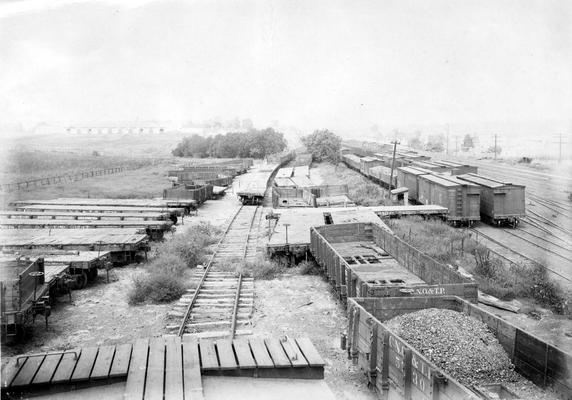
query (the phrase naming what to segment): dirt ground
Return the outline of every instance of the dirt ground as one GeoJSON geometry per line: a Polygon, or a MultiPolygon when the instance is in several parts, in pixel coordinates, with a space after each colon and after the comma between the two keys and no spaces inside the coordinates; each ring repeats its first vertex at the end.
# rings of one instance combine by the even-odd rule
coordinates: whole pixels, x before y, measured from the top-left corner
{"type": "Polygon", "coordinates": [[[52,308],[52,314],[49,319],[49,325],[46,330],[42,316],[38,316],[34,324],[30,326],[28,340],[23,343],[10,346],[2,346],[2,357],[24,353],[62,350],[85,346],[96,346],[104,344],[115,344],[131,342],[137,338],[155,336],[164,334],[164,318],[170,305],[156,305],[130,306],[127,302],[127,293],[131,286],[131,278],[142,270],[137,265],[113,269],[110,273],[110,282],[106,283],[105,274],[100,275],[95,283],[82,290],[72,291],[72,303],[66,295],[58,299],[58,303],[52,308]]]}
{"type": "Polygon", "coordinates": [[[325,378],[327,385],[334,393],[337,399],[376,399],[375,393],[367,388],[365,377],[347,358],[347,352],[340,348],[341,333],[347,331],[347,319],[345,308],[330,292],[330,285],[320,276],[299,275],[294,272],[285,274],[274,280],[256,280],[255,285],[255,309],[252,320],[252,329],[255,335],[280,337],[284,336],[299,337],[305,336],[311,339],[326,363],[325,378]]]}

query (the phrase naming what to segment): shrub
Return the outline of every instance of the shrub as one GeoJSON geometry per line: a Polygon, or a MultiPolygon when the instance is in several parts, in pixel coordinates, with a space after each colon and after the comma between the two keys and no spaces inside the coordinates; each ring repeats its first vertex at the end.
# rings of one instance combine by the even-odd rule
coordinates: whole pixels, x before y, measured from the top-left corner
{"type": "Polygon", "coordinates": [[[153,272],[147,275],[140,275],[133,277],[133,287],[128,293],[128,304],[133,305],[140,304],[146,301],[154,303],[164,303],[173,301],[181,297],[186,292],[186,287],[182,280],[178,276],[172,275],[163,271],[158,272],[153,272]]]}
{"type": "Polygon", "coordinates": [[[237,272],[244,274],[242,275],[248,277],[252,277],[255,279],[269,280],[274,279],[280,275],[283,271],[283,267],[274,261],[268,260],[262,257],[258,257],[253,261],[243,261],[238,264],[236,268],[237,272]]]}
{"type": "Polygon", "coordinates": [[[530,275],[533,284],[530,287],[530,295],[540,304],[551,308],[555,312],[561,314],[570,313],[568,302],[566,298],[563,294],[560,288],[550,281],[547,275],[547,271],[541,266],[537,264],[530,275]]]}
{"type": "Polygon", "coordinates": [[[206,263],[208,256],[208,247],[217,242],[220,231],[208,223],[201,223],[192,227],[187,231],[180,235],[176,235],[171,239],[161,244],[157,250],[159,255],[164,254],[174,255],[179,258],[189,267],[193,268],[200,264],[206,263]]]}
{"type": "Polygon", "coordinates": [[[319,265],[314,261],[302,261],[302,262],[298,264],[298,266],[300,270],[300,274],[303,275],[319,275],[323,272],[322,271],[319,265]]]}

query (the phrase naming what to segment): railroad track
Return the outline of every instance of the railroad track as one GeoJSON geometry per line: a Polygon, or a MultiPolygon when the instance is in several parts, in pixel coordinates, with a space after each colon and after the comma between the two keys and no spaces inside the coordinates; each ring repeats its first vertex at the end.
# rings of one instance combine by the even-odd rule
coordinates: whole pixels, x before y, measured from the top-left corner
{"type": "Polygon", "coordinates": [[[176,330],[178,335],[189,333],[199,337],[220,337],[232,338],[236,335],[249,334],[249,330],[241,329],[248,325],[253,310],[254,298],[254,283],[253,278],[245,277],[240,272],[236,272],[233,267],[244,260],[252,260],[256,255],[258,223],[262,216],[262,206],[241,206],[231,218],[213,254],[204,269],[195,271],[191,281],[196,289],[191,289],[180,300],[168,316],[178,319],[178,323],[167,326],[167,330],[176,330]]]}
{"type": "Polygon", "coordinates": [[[478,235],[477,241],[482,242],[484,240],[488,249],[498,256],[511,263],[528,266],[540,266],[556,276],[569,282],[572,282],[570,278],[551,268],[547,267],[541,263],[517,251],[503,243],[488,235],[478,228],[471,228],[471,231],[478,235]]]}

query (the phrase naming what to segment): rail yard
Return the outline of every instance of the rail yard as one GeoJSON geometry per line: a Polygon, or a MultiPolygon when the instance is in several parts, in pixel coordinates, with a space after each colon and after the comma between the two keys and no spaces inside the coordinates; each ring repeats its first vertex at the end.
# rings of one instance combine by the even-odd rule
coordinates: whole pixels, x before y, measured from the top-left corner
{"type": "MultiPolygon", "coordinates": [[[[412,152],[397,155],[398,165],[388,154],[345,151],[340,156],[347,166],[383,188],[392,197],[390,205],[360,206],[350,196],[348,184],[312,180],[315,169],[308,154],[284,153],[265,163],[250,159],[190,161],[167,172],[165,188],[156,199],[57,198],[12,201],[10,208],[0,211],[0,245],[2,249],[2,324],[3,350],[2,367],[2,396],[55,398],[55,393],[94,393],[105,384],[118,398],[209,399],[210,393],[202,384],[210,379],[230,377],[302,380],[325,381],[330,389],[316,392],[327,398],[348,398],[349,387],[357,398],[452,399],[492,399],[495,394],[520,398],[572,398],[572,343],[567,336],[540,337],[528,331],[526,325],[502,313],[520,315],[513,305],[482,293],[474,276],[461,265],[448,265],[422,252],[392,231],[390,221],[413,217],[447,222],[461,231],[469,231],[493,253],[515,265],[540,265],[568,288],[571,256],[566,226],[556,222],[572,216],[565,199],[545,198],[519,183],[508,183],[505,175],[456,161],[437,161],[412,152]],[[127,271],[132,276],[152,256],[158,242],[168,242],[185,230],[205,220],[215,223],[221,231],[205,262],[184,275],[189,287],[179,299],[153,309],[152,323],[138,318],[135,332],[119,337],[94,337],[58,346],[48,344],[57,336],[60,313],[73,313],[73,297],[89,302],[92,295],[110,290],[127,271]],[[425,341],[442,334],[450,336],[455,353],[434,357],[414,341],[416,330],[400,324],[409,315],[445,317],[451,326],[465,318],[485,337],[486,352],[502,355],[502,368],[478,361],[471,343],[454,342],[471,338],[471,332],[429,330],[425,341]],[[263,260],[279,268],[278,278],[260,281],[250,268],[263,260]],[[291,272],[314,262],[322,278],[291,272]],[[459,366],[465,361],[482,373],[470,374],[459,366]],[[517,239],[544,251],[529,254],[517,239]],[[49,341],[38,351],[34,335],[49,341]],[[452,314],[435,314],[446,309],[452,314]]],[[[139,308],[125,305],[122,312],[126,325],[139,308]]],[[[113,312],[113,299],[100,299],[113,312]]]]}

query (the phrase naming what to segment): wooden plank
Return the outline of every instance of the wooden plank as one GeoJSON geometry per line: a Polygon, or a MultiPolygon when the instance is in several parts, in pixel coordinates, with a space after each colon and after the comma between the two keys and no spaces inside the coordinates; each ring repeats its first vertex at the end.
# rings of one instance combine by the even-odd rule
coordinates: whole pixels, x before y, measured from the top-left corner
{"type": "Polygon", "coordinates": [[[94,366],[90,376],[90,378],[95,380],[100,379],[108,379],[110,371],[115,352],[115,346],[104,346],[99,348],[99,352],[94,366]]]}
{"type": "Polygon", "coordinates": [[[76,354],[72,353],[68,353],[64,354],[54,374],[50,383],[53,384],[60,383],[64,383],[69,381],[71,377],[82,350],[77,348],[76,354]]]}
{"type": "Polygon", "coordinates": [[[10,361],[2,366],[2,375],[1,384],[2,388],[9,387],[15,376],[16,376],[23,365],[23,362],[17,363],[17,358],[13,356],[10,361]]]}
{"type": "Polygon", "coordinates": [[[82,352],[77,363],[71,378],[72,383],[73,382],[85,380],[88,380],[96,360],[99,348],[97,347],[88,347],[82,349],[82,352]]]}
{"type": "Polygon", "coordinates": [[[264,340],[264,341],[276,368],[288,368],[292,366],[288,357],[284,351],[279,340],[275,338],[268,338],[264,340]]]}
{"type": "Polygon", "coordinates": [[[238,367],[241,369],[249,369],[256,368],[256,363],[252,355],[249,344],[248,339],[233,339],[233,345],[236,355],[238,362],[238,367]]]}
{"type": "Polygon", "coordinates": [[[157,337],[150,340],[149,351],[149,357],[147,369],[145,391],[144,400],[163,400],[165,357],[165,340],[161,337],[157,337]]]}
{"type": "Polygon", "coordinates": [[[304,337],[302,338],[297,338],[296,342],[303,353],[310,366],[313,367],[324,366],[325,362],[324,361],[312,343],[309,338],[304,337]]]}
{"type": "Polygon", "coordinates": [[[186,400],[195,399],[203,399],[203,392],[201,376],[198,341],[189,335],[185,335],[182,340],[183,348],[183,369],[184,391],[184,396],[186,400]]]}
{"type": "Polygon", "coordinates": [[[250,347],[254,356],[258,368],[274,368],[274,363],[268,352],[266,346],[261,338],[251,338],[249,341],[250,347]]]}
{"type": "Polygon", "coordinates": [[[149,343],[148,339],[138,339],[133,346],[131,361],[127,377],[127,380],[124,395],[124,400],[141,400],[143,397],[145,386],[145,380],[147,365],[147,359],[149,348],[149,343]]]}
{"type": "Polygon", "coordinates": [[[206,340],[199,343],[202,370],[219,370],[219,365],[214,344],[214,341],[206,340]]]}
{"type": "Polygon", "coordinates": [[[51,380],[61,359],[62,359],[63,353],[61,354],[55,354],[47,355],[32,382],[32,384],[48,384],[51,380]]]}
{"type": "Polygon", "coordinates": [[[290,338],[286,338],[286,340],[282,340],[280,341],[284,350],[290,361],[293,367],[307,367],[309,366],[303,354],[298,347],[298,346],[294,340],[290,338]]]}
{"type": "Polygon", "coordinates": [[[216,345],[220,362],[220,370],[228,370],[237,369],[238,367],[234,353],[232,345],[232,340],[228,339],[217,340],[216,345]]]}
{"type": "Polygon", "coordinates": [[[165,336],[166,350],[165,373],[165,400],[184,399],[183,388],[183,363],[181,341],[181,337],[172,335],[174,336],[165,336]]]}
{"type": "Polygon", "coordinates": [[[37,372],[41,365],[45,357],[44,355],[41,356],[29,357],[24,361],[20,361],[25,363],[24,364],[12,382],[11,387],[21,386],[25,386],[29,385],[32,381],[37,372]]]}
{"type": "Polygon", "coordinates": [[[109,374],[109,378],[121,377],[127,375],[131,358],[132,348],[132,343],[116,346],[115,353],[109,374]]]}

